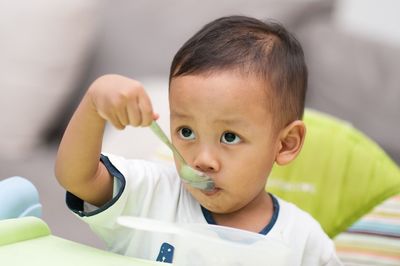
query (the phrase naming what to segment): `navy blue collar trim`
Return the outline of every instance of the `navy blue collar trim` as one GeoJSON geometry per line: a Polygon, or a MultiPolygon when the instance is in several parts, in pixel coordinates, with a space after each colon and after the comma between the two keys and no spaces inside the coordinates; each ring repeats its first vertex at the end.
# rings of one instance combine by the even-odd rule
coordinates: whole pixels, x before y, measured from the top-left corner
{"type": "Polygon", "coordinates": [[[82,217],[87,216],[92,216],[101,212],[107,209],[113,205],[120,197],[125,188],[126,182],[125,178],[121,172],[113,165],[107,156],[101,155],[100,160],[104,165],[112,176],[118,179],[121,184],[120,190],[115,197],[105,204],[97,209],[93,211],[89,212],[84,212],[84,201],[78,197],[71,193],[67,191],[66,196],[66,203],[70,210],[71,210],[78,215],[82,217]]]}
{"type": "MultiPolygon", "coordinates": [[[[270,197],[271,195],[273,206],[273,213],[271,219],[267,225],[258,233],[260,234],[267,235],[270,230],[272,229],[276,222],[279,214],[279,210],[280,208],[278,200],[271,194],[269,193],[270,197]]],[[[217,224],[213,217],[211,212],[202,206],[201,205],[201,209],[205,219],[206,219],[207,223],[210,224],[217,225],[217,224]]]]}

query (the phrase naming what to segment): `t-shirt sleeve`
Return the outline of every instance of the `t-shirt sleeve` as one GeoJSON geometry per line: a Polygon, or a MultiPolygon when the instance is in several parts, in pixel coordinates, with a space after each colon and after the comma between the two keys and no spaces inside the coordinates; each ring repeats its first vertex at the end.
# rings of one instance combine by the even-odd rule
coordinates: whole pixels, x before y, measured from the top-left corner
{"type": "Polygon", "coordinates": [[[126,234],[126,230],[123,230],[117,221],[119,216],[134,216],[152,218],[156,219],[162,217],[165,219],[171,219],[176,213],[176,206],[179,199],[181,184],[173,165],[160,164],[142,160],[130,160],[110,154],[103,154],[100,159],[109,172],[114,177],[113,188],[113,198],[102,206],[93,206],[85,202],[71,193],[67,191],[66,200],[67,206],[79,217],[90,226],[92,230],[102,238],[106,242],[108,246],[119,246],[113,240],[122,238],[119,234],[126,234]]]}
{"type": "Polygon", "coordinates": [[[126,186],[126,179],[124,175],[113,165],[108,156],[104,155],[101,155],[100,160],[114,179],[113,184],[113,196],[111,200],[101,206],[95,206],[82,200],[82,199],[67,191],[66,196],[66,203],[69,209],[84,220],[90,223],[92,219],[95,221],[102,218],[102,216],[106,216],[108,221],[104,226],[107,226],[107,223],[111,228],[113,221],[112,217],[115,217],[119,215],[118,210],[122,210],[122,206],[126,200],[126,197],[124,193],[126,186]]]}

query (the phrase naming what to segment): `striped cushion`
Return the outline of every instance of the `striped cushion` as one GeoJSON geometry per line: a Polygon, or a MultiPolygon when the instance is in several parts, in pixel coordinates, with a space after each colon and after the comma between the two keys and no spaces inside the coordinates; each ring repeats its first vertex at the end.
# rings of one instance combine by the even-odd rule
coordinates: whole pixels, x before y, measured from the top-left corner
{"type": "Polygon", "coordinates": [[[335,238],[335,242],[338,255],[345,264],[353,266],[358,265],[382,265],[389,266],[400,265],[400,194],[390,198],[376,207],[368,214],[351,226],[347,231],[340,234],[335,238]]]}

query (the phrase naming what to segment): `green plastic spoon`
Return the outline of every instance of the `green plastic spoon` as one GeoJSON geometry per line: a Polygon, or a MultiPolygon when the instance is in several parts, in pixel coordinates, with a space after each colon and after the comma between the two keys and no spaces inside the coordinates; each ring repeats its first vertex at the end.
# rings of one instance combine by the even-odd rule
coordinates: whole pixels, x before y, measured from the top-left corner
{"type": "Polygon", "coordinates": [[[189,184],[193,187],[203,190],[210,190],[214,189],[214,183],[210,177],[203,173],[189,166],[184,159],[170,141],[166,135],[163,131],[159,126],[156,121],[153,121],[151,125],[150,124],[150,129],[158,136],[161,141],[169,147],[181,164],[181,166],[178,172],[180,176],[183,181],[189,184]]]}

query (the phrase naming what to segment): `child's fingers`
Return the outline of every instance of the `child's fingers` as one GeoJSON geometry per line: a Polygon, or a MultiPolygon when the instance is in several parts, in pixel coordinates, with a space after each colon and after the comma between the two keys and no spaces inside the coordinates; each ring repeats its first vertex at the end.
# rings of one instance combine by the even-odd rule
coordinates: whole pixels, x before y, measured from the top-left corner
{"type": "Polygon", "coordinates": [[[141,125],[144,126],[149,126],[154,119],[153,118],[153,110],[152,105],[150,99],[146,93],[143,93],[142,97],[139,98],[139,106],[141,111],[142,117],[142,121],[141,125]]]}
{"type": "Polygon", "coordinates": [[[131,103],[128,103],[126,107],[127,112],[129,121],[129,124],[133,126],[137,126],[141,125],[142,121],[142,115],[138,105],[137,100],[136,100],[131,103]]]}
{"type": "Polygon", "coordinates": [[[120,120],[116,114],[111,113],[107,115],[106,116],[106,120],[111,123],[114,127],[120,130],[122,130],[126,127],[125,126],[120,120]]]}
{"type": "Polygon", "coordinates": [[[125,128],[125,125],[122,124],[115,113],[108,111],[104,111],[98,110],[98,114],[105,120],[110,123],[116,128],[121,130],[125,128]]]}
{"type": "Polygon", "coordinates": [[[121,124],[124,126],[129,125],[129,117],[127,109],[124,105],[123,107],[119,108],[119,109],[116,114],[116,116],[120,123],[121,124]]]}

